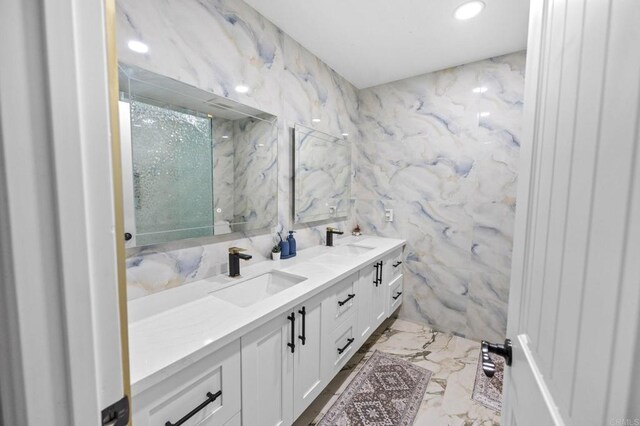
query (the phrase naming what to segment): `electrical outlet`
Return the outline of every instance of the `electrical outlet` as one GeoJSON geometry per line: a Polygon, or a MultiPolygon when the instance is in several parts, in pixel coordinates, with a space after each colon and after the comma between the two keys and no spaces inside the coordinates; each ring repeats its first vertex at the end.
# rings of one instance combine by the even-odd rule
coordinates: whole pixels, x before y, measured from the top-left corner
{"type": "Polygon", "coordinates": [[[393,209],[385,209],[385,221],[389,222],[393,222],[394,218],[394,214],[393,209]]]}
{"type": "Polygon", "coordinates": [[[337,211],[337,207],[335,206],[329,206],[329,212],[331,215],[335,215],[337,211]]]}

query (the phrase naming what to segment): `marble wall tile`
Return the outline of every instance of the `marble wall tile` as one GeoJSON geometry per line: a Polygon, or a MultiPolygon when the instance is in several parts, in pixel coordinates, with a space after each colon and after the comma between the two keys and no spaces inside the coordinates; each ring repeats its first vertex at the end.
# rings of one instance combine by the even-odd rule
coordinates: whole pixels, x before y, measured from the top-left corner
{"type": "MultiPolygon", "coordinates": [[[[349,133],[352,141],[357,140],[358,101],[356,88],[241,0],[213,0],[205,2],[194,0],[168,0],[160,2],[149,0],[117,0],[116,5],[119,60],[184,82],[278,116],[277,160],[268,164],[277,168],[277,203],[263,199],[245,199],[246,215],[258,208],[277,209],[278,223],[273,230],[285,231],[294,228],[291,201],[291,150],[289,132],[296,122],[333,134],[349,133]],[[134,53],[127,48],[128,40],[139,40],[149,45],[148,54],[134,53]],[[234,87],[238,84],[247,84],[251,90],[245,94],[236,93],[234,87]],[[321,123],[312,122],[312,118],[321,118],[321,123]]],[[[273,233],[262,233],[210,244],[181,242],[128,250],[127,269],[129,299],[140,297],[168,288],[225,272],[227,265],[227,248],[234,245],[246,248],[253,256],[251,263],[267,259],[275,241],[273,233]]],[[[344,220],[320,225],[295,226],[298,247],[303,248],[323,243],[325,226],[346,228],[348,223],[344,220]]],[[[259,174],[249,178],[250,172],[243,178],[224,181],[229,185],[248,185],[259,181],[259,174]]],[[[264,153],[263,159],[272,159],[271,153],[264,153]]],[[[223,200],[217,199],[218,204],[225,206],[223,200]]]]}
{"type": "Polygon", "coordinates": [[[357,222],[366,233],[407,238],[405,277],[406,298],[400,313],[401,317],[424,322],[438,329],[465,335],[470,338],[502,340],[506,331],[506,312],[516,198],[518,159],[521,134],[525,59],[525,51],[370,88],[359,92],[360,120],[360,136],[354,150],[354,190],[357,222]],[[394,208],[395,222],[389,223],[384,221],[384,208],[394,208]]]}
{"type": "MultiPolygon", "coordinates": [[[[354,214],[349,220],[315,226],[295,226],[300,249],[324,242],[324,226],[348,228],[358,223],[365,234],[407,238],[405,279],[406,297],[401,316],[475,339],[488,338],[500,340],[505,331],[522,114],[525,52],[512,54],[359,91],[321,61],[240,0],[185,1],[117,0],[118,42],[120,60],[168,76],[271,113],[278,116],[277,187],[278,231],[294,229],[291,201],[291,162],[290,129],[296,122],[335,135],[347,133],[352,145],[352,191],[354,214]],[[143,41],[151,47],[146,55],[135,54],[125,47],[130,38],[143,41]],[[384,222],[384,208],[394,208],[395,222],[384,222]],[[238,94],[232,89],[241,82],[252,88],[247,94],[238,94]]],[[[254,256],[250,263],[266,259],[274,242],[273,234],[261,234],[210,244],[172,244],[128,251],[127,272],[131,299],[226,271],[227,248],[234,244],[248,249],[254,256]]]]}

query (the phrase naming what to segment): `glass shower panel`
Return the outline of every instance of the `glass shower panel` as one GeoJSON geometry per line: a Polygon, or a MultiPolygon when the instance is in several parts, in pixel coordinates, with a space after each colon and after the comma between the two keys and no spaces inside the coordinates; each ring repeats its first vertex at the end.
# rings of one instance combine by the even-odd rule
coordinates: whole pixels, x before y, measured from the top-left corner
{"type": "Polygon", "coordinates": [[[213,197],[212,134],[211,119],[207,117],[173,110],[137,101],[131,101],[131,126],[136,235],[137,245],[146,245],[175,240],[213,235],[213,197]]]}

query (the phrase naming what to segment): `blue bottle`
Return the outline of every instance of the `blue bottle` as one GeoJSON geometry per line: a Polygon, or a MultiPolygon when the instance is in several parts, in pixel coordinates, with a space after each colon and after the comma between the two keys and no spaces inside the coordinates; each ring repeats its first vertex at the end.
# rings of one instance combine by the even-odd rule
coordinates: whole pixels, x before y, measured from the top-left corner
{"type": "Polygon", "coordinates": [[[293,235],[294,232],[295,234],[295,231],[289,231],[289,236],[287,237],[287,241],[289,245],[289,252],[290,256],[295,256],[296,254],[296,241],[293,235]]]}
{"type": "Polygon", "coordinates": [[[281,252],[281,259],[285,259],[289,257],[290,257],[290,249],[289,244],[287,240],[283,240],[278,244],[280,244],[281,252]]]}

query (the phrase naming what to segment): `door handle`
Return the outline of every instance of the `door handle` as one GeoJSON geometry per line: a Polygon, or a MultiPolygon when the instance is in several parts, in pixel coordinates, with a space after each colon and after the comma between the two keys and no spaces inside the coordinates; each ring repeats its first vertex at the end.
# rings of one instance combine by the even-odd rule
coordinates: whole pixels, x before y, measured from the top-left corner
{"type": "Polygon", "coordinates": [[[374,265],[375,267],[375,278],[373,282],[376,286],[377,288],[378,284],[378,278],[379,272],[378,274],[379,268],[380,266],[378,262],[374,265]]]}
{"type": "Polygon", "coordinates": [[[512,344],[510,339],[505,339],[504,344],[494,344],[483,340],[481,344],[482,364],[483,371],[487,377],[493,377],[496,370],[495,362],[491,358],[489,354],[491,353],[504,357],[506,366],[510,366],[512,362],[512,344]]]}
{"type": "Polygon", "coordinates": [[[291,348],[291,353],[295,353],[295,314],[292,312],[287,318],[291,323],[291,342],[286,344],[288,345],[287,346],[291,348]]]}
{"type": "Polygon", "coordinates": [[[383,262],[381,261],[378,263],[380,264],[379,273],[378,284],[382,284],[382,278],[383,266],[383,262]]]}
{"type": "Polygon", "coordinates": [[[302,343],[302,345],[305,345],[306,341],[306,308],[303,306],[301,310],[297,311],[301,314],[302,318],[302,334],[298,336],[302,343]]]}

